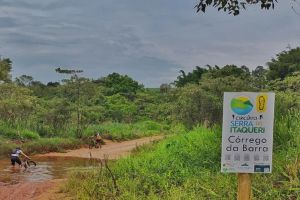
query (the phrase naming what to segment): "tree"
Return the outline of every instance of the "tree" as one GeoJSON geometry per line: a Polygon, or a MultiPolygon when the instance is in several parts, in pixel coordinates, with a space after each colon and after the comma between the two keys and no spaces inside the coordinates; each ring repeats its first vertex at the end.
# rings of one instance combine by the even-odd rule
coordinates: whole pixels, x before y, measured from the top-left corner
{"type": "Polygon", "coordinates": [[[277,80],[279,79],[270,82],[269,84],[269,88],[272,90],[284,92],[291,92],[299,95],[300,97],[300,73],[296,73],[296,74],[285,78],[284,80],[277,80]]]}
{"type": "Polygon", "coordinates": [[[78,75],[78,73],[82,73],[84,71],[82,70],[77,70],[65,69],[57,68],[55,71],[59,73],[66,74],[70,74],[72,75],[70,81],[74,80],[77,90],[76,92],[77,96],[76,106],[77,116],[77,126],[76,135],[79,137],[81,137],[80,124],[81,120],[80,119],[80,88],[81,86],[80,81],[78,75]]]}
{"type": "Polygon", "coordinates": [[[50,99],[45,100],[43,99],[39,99],[35,115],[36,128],[42,136],[43,135],[56,135],[58,131],[60,131],[64,129],[66,125],[70,122],[71,116],[71,107],[70,103],[66,99],[62,98],[55,97],[50,99]]]}
{"type": "Polygon", "coordinates": [[[137,114],[137,108],[135,104],[127,99],[127,98],[119,94],[114,94],[114,95],[107,97],[106,105],[105,106],[109,116],[112,120],[119,122],[130,122],[134,121],[135,117],[137,114]]]}
{"type": "Polygon", "coordinates": [[[257,66],[255,70],[252,71],[252,79],[251,83],[252,82],[254,87],[259,89],[260,90],[265,88],[267,83],[267,77],[266,79],[267,71],[267,70],[262,67],[264,66],[257,66]]]}
{"type": "Polygon", "coordinates": [[[206,65],[208,69],[201,70],[201,68],[197,68],[187,74],[183,71],[181,71],[182,75],[178,76],[176,81],[177,87],[175,91],[174,104],[171,109],[173,114],[172,117],[182,122],[188,126],[191,127],[198,123],[202,123],[208,120],[210,124],[213,123],[221,123],[221,111],[224,92],[235,91],[257,91],[266,88],[266,75],[267,71],[261,66],[258,67],[251,73],[248,67],[244,66],[239,67],[235,65],[226,65],[223,67],[206,65]],[[200,72],[202,72],[200,76],[200,72]]]}
{"type": "Polygon", "coordinates": [[[193,83],[198,84],[201,79],[203,74],[204,74],[209,71],[203,67],[196,66],[195,69],[187,74],[182,70],[180,70],[181,75],[178,76],[176,81],[174,81],[175,86],[177,87],[181,87],[189,83],[193,83]]]}
{"type": "Polygon", "coordinates": [[[25,75],[21,75],[21,76],[16,78],[15,81],[17,85],[22,86],[31,86],[31,85],[33,81],[33,77],[31,76],[25,75]]]}
{"type": "Polygon", "coordinates": [[[0,83],[1,81],[6,82],[11,82],[11,76],[12,62],[9,58],[1,59],[0,57],[0,83]]]}
{"type": "Polygon", "coordinates": [[[102,82],[107,89],[107,95],[112,95],[120,93],[121,94],[129,98],[135,95],[138,90],[143,88],[143,85],[141,85],[130,77],[126,75],[121,75],[117,73],[114,73],[110,74],[106,77],[102,78],[102,82]]]}
{"type": "Polygon", "coordinates": [[[210,6],[218,9],[218,11],[222,10],[230,14],[237,15],[239,14],[241,9],[246,9],[246,6],[249,5],[255,4],[259,4],[261,5],[261,9],[269,10],[270,8],[274,9],[275,3],[278,1],[276,0],[199,0],[199,2],[195,7],[198,13],[199,12],[205,12],[207,7],[209,7],[210,6]]]}
{"type": "Polygon", "coordinates": [[[173,118],[181,122],[182,122],[190,128],[199,123],[204,123],[207,119],[211,124],[216,123],[221,123],[222,115],[222,111],[223,93],[226,92],[253,91],[254,89],[249,84],[248,80],[240,77],[232,76],[222,76],[214,78],[209,77],[205,77],[197,84],[189,84],[183,87],[178,88],[176,92],[175,99],[176,104],[174,104],[173,108],[173,118]]]}
{"type": "Polygon", "coordinates": [[[204,75],[206,79],[207,78],[220,78],[225,77],[232,76],[244,79],[248,79],[250,77],[250,73],[249,69],[245,66],[237,67],[239,66],[233,65],[225,65],[225,66],[221,68],[217,66],[214,67],[208,66],[209,68],[208,72],[204,75]]]}
{"type": "Polygon", "coordinates": [[[160,90],[156,89],[146,89],[138,92],[134,101],[135,106],[136,104],[137,110],[138,120],[147,120],[149,119],[158,121],[163,122],[167,122],[166,121],[170,122],[170,118],[171,106],[177,102],[172,102],[174,99],[172,94],[174,90],[171,90],[166,93],[162,93],[160,90]]]}
{"type": "Polygon", "coordinates": [[[37,99],[36,97],[32,95],[32,91],[27,88],[21,87],[19,87],[13,84],[9,83],[3,83],[5,84],[0,84],[0,89],[1,93],[0,98],[0,119],[7,122],[14,123],[18,121],[18,122],[23,124],[27,122],[30,115],[34,111],[37,99]]]}
{"type": "Polygon", "coordinates": [[[177,121],[183,123],[188,127],[191,128],[199,123],[201,123],[208,119],[211,122],[219,122],[221,115],[221,110],[222,106],[221,102],[216,95],[211,94],[210,92],[195,84],[188,84],[188,85],[178,88],[175,95],[176,99],[176,104],[173,104],[172,108],[172,117],[177,121]]]}
{"type": "Polygon", "coordinates": [[[285,79],[285,77],[290,75],[294,73],[295,72],[300,71],[300,49],[298,46],[297,48],[288,50],[289,51],[284,51],[278,54],[276,59],[274,58],[269,62],[267,64],[269,68],[269,71],[267,75],[268,80],[274,80],[279,78],[281,80],[285,79]]]}
{"type": "Polygon", "coordinates": [[[48,81],[47,86],[52,87],[56,87],[60,85],[60,83],[58,82],[49,82],[48,81]]]}

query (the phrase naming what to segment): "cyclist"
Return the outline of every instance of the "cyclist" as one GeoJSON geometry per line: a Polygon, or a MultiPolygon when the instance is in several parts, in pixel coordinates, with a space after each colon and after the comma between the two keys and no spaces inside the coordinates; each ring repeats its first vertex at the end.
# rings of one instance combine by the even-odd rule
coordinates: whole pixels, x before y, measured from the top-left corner
{"type": "Polygon", "coordinates": [[[102,136],[101,138],[100,133],[97,133],[95,136],[96,145],[100,145],[99,146],[101,149],[101,144],[102,136]]]}
{"type": "Polygon", "coordinates": [[[16,148],[12,151],[10,158],[11,156],[11,163],[14,168],[16,162],[17,163],[18,163],[21,168],[22,161],[21,163],[20,157],[20,154],[29,159],[31,158],[29,157],[24,153],[23,152],[20,147],[18,147],[16,148]]]}

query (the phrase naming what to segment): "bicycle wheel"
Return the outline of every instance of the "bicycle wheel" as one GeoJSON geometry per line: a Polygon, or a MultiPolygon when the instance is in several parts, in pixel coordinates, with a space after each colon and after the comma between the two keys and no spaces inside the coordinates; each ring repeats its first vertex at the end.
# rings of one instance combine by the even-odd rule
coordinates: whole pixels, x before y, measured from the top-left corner
{"type": "Polygon", "coordinates": [[[92,149],[94,146],[95,148],[95,146],[94,142],[90,142],[89,147],[89,149],[92,149]]]}
{"type": "Polygon", "coordinates": [[[36,162],[35,162],[31,160],[27,162],[28,164],[28,166],[36,166],[36,162]]]}
{"type": "Polygon", "coordinates": [[[27,161],[26,161],[24,162],[23,162],[21,166],[25,168],[26,170],[29,166],[27,161]]]}

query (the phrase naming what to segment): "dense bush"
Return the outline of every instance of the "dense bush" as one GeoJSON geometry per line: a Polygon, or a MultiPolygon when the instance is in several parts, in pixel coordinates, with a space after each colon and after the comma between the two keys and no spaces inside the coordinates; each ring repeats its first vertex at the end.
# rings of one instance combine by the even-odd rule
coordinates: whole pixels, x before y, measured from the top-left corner
{"type": "Polygon", "coordinates": [[[98,132],[102,134],[103,138],[117,140],[125,140],[142,137],[147,136],[162,134],[166,133],[169,127],[169,126],[165,125],[152,121],[142,121],[137,123],[129,124],[120,123],[112,122],[108,122],[97,125],[90,125],[85,129],[83,133],[83,137],[88,137],[92,135],[94,135],[98,132]]]}
{"type": "Polygon", "coordinates": [[[8,158],[13,148],[14,148],[18,145],[12,143],[5,139],[1,137],[0,138],[0,158],[8,158]]]}
{"type": "Polygon", "coordinates": [[[30,140],[34,139],[38,139],[40,138],[39,134],[33,131],[25,130],[24,129],[21,133],[21,138],[26,139],[32,139],[30,140]]]}
{"type": "Polygon", "coordinates": [[[67,149],[74,149],[79,148],[82,144],[83,143],[79,140],[78,140],[71,138],[65,138],[67,139],[61,138],[42,138],[37,140],[26,143],[23,145],[22,146],[25,152],[26,152],[29,154],[43,153],[54,152],[63,152],[67,149]]]}
{"type": "Polygon", "coordinates": [[[275,148],[289,148],[294,147],[298,145],[299,147],[300,135],[300,109],[291,109],[293,110],[288,110],[286,115],[278,116],[275,121],[274,138],[274,144],[275,148]]]}
{"type": "Polygon", "coordinates": [[[17,130],[9,126],[9,125],[2,122],[0,122],[0,136],[2,136],[7,137],[12,139],[16,139],[20,138],[20,134],[17,131],[17,130]]]}
{"type": "Polygon", "coordinates": [[[18,140],[29,140],[36,139],[40,138],[39,134],[36,132],[24,129],[22,130],[20,130],[16,128],[9,126],[9,125],[2,122],[1,124],[0,122],[0,136],[2,136],[8,138],[18,140]]]}

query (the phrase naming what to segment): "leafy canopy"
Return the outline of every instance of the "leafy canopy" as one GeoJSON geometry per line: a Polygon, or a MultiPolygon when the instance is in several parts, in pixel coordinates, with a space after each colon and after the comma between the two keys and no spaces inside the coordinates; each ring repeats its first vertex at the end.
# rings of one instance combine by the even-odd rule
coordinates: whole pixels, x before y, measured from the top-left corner
{"type": "Polygon", "coordinates": [[[273,8],[274,10],[275,3],[278,0],[199,0],[199,2],[195,7],[197,10],[197,12],[205,12],[207,7],[209,7],[210,6],[218,9],[218,11],[223,10],[223,11],[228,13],[229,14],[237,15],[239,14],[241,9],[246,9],[247,4],[248,5],[255,4],[259,4],[261,5],[261,9],[265,9],[268,10],[271,8],[273,8]]]}
{"type": "Polygon", "coordinates": [[[278,54],[276,59],[273,58],[270,62],[267,63],[268,67],[269,67],[269,71],[267,75],[268,79],[271,80],[279,79],[282,80],[286,77],[293,74],[294,73],[300,71],[300,49],[298,46],[297,48],[291,49],[287,51],[284,51],[278,54]]]}
{"type": "Polygon", "coordinates": [[[7,58],[3,59],[0,58],[0,83],[1,81],[6,82],[10,82],[11,80],[11,74],[12,66],[12,62],[11,60],[7,58]]]}
{"type": "Polygon", "coordinates": [[[108,88],[107,94],[110,95],[120,93],[126,96],[131,96],[132,94],[136,94],[137,90],[142,89],[143,87],[143,86],[139,84],[139,83],[128,76],[126,75],[121,75],[117,73],[112,73],[102,79],[104,86],[108,88]]]}
{"type": "Polygon", "coordinates": [[[196,67],[193,71],[186,74],[183,70],[180,70],[181,76],[180,74],[174,82],[174,83],[176,87],[182,87],[188,84],[199,84],[199,81],[203,80],[203,78],[218,78],[230,76],[239,77],[243,79],[246,79],[250,77],[250,71],[247,66],[243,66],[239,67],[235,65],[225,65],[225,66],[221,68],[217,65],[213,67],[207,64],[206,68],[204,68],[197,66],[196,67]]]}

